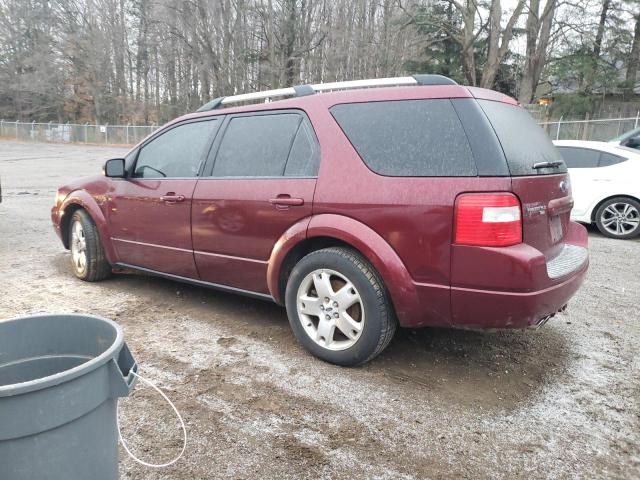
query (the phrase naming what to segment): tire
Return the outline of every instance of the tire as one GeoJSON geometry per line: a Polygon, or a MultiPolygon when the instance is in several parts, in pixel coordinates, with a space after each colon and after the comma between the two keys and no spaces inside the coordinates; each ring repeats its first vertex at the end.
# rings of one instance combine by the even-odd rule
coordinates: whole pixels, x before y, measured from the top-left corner
{"type": "Polygon", "coordinates": [[[595,217],[596,224],[601,233],[611,238],[624,239],[629,239],[637,236],[640,232],[640,203],[632,198],[626,197],[615,197],[606,201],[597,209],[595,217]]]}
{"type": "Polygon", "coordinates": [[[366,259],[356,251],[340,247],[333,247],[312,252],[304,257],[295,265],[288,279],[285,297],[288,318],[294,334],[307,350],[322,360],[342,366],[355,366],[369,361],[382,352],[392,340],[397,324],[393,307],[386,289],[379,275],[366,259]]]}
{"type": "Polygon", "coordinates": [[[77,278],[90,282],[99,281],[109,277],[111,270],[111,266],[106,259],[97,228],[94,222],[85,210],[79,209],[74,212],[69,223],[69,248],[71,252],[71,264],[73,272],[77,278]]]}

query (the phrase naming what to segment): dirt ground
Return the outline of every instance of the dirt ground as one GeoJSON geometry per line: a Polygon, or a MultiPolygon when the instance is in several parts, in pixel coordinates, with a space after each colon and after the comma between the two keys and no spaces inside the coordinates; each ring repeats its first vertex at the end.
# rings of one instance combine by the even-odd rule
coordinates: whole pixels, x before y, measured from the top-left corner
{"type": "MultiPolygon", "coordinates": [[[[43,312],[84,312],[115,319],[123,326],[127,342],[141,366],[141,374],[158,383],[176,403],[188,426],[188,445],[185,457],[168,469],[149,469],[132,462],[121,449],[121,478],[126,479],[312,478],[640,478],[640,314],[640,241],[615,241],[590,231],[591,267],[586,283],[564,313],[537,331],[473,332],[433,329],[401,330],[383,355],[362,368],[345,369],[323,363],[305,352],[290,333],[285,311],[274,304],[139,275],[119,275],[100,283],[84,283],[71,276],[69,257],[51,228],[49,214],[57,186],[74,177],[99,172],[104,159],[121,155],[124,149],[0,142],[0,173],[4,198],[0,208],[0,318],[43,312]]],[[[156,393],[138,384],[133,395],[120,403],[124,435],[132,449],[146,461],[166,461],[181,449],[181,433],[170,409],[156,393]]]]}

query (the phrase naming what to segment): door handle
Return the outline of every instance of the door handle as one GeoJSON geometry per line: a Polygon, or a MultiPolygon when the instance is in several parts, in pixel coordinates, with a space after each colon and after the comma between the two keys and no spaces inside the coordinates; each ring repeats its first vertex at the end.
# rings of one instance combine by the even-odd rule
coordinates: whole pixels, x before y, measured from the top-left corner
{"type": "Polygon", "coordinates": [[[301,206],[304,204],[304,200],[301,198],[293,198],[288,195],[279,195],[278,197],[269,199],[269,202],[277,208],[284,208],[292,206],[301,206]]]}
{"type": "Polygon", "coordinates": [[[172,203],[182,202],[186,199],[184,195],[177,195],[173,192],[169,192],[169,193],[160,197],[161,202],[172,203]]]}

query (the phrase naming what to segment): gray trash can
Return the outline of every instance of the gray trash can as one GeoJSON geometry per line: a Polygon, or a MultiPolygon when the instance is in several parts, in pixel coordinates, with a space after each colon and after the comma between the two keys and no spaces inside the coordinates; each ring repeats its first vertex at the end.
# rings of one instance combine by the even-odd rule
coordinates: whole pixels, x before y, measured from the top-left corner
{"type": "Polygon", "coordinates": [[[137,366],[124,341],[122,329],[112,321],[92,316],[74,315],[40,315],[0,321],[0,480],[39,480],[43,479],[68,480],[113,480],[118,478],[118,436],[116,418],[116,398],[128,395],[134,383],[137,366]]]}

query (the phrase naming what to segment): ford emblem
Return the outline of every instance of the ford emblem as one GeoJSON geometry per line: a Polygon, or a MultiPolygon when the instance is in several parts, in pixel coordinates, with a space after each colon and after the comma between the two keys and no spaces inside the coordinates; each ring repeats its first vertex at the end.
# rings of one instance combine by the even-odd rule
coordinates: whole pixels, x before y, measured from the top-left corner
{"type": "Polygon", "coordinates": [[[564,180],[562,180],[559,185],[560,190],[565,193],[569,192],[568,191],[568,182],[564,180]]]}

